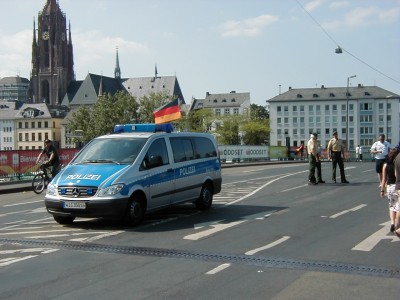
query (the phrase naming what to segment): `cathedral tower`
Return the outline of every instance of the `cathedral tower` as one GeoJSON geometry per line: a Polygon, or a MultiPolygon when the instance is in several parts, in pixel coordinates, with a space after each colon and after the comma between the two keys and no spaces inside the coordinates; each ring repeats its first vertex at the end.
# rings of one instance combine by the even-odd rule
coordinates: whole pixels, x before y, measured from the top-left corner
{"type": "Polygon", "coordinates": [[[59,105],[67,91],[67,88],[70,82],[75,80],[75,76],[73,66],[73,49],[71,35],[71,28],[70,23],[67,32],[66,19],[65,15],[61,10],[58,1],[54,0],[48,0],[38,17],[38,26],[37,30],[34,22],[32,50],[32,66],[29,93],[30,103],[40,103],[44,102],[53,105],[59,105]]]}

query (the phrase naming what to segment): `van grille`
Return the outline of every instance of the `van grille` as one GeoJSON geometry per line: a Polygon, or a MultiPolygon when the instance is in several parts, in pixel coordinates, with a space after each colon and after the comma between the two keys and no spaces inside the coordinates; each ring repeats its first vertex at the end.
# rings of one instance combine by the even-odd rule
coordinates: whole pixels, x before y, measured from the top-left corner
{"type": "Polygon", "coordinates": [[[58,191],[59,195],[65,196],[73,198],[81,198],[85,197],[85,198],[94,196],[96,193],[98,189],[97,187],[86,187],[78,186],[80,187],[69,186],[65,187],[61,186],[62,187],[58,187],[58,191]]]}

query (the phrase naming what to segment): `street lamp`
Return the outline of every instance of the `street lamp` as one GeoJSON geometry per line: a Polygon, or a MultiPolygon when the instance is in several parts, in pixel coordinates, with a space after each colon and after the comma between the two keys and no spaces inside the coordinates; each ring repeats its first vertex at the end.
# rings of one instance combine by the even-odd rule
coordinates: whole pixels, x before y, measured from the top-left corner
{"type": "Polygon", "coordinates": [[[346,123],[346,146],[348,151],[350,150],[349,143],[349,84],[350,78],[352,78],[356,77],[356,75],[352,75],[352,76],[347,77],[347,82],[346,99],[346,108],[347,112],[346,123]]]}

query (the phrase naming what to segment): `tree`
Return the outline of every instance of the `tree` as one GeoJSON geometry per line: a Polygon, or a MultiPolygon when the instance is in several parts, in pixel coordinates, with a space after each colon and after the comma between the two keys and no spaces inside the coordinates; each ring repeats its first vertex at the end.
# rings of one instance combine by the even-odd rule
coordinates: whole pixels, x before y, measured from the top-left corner
{"type": "Polygon", "coordinates": [[[213,119],[213,114],[211,110],[212,109],[208,109],[202,108],[189,113],[187,117],[187,122],[189,131],[200,132],[208,132],[210,129],[213,119]]]}
{"type": "Polygon", "coordinates": [[[270,130],[269,125],[269,120],[267,119],[265,120],[251,120],[242,125],[243,143],[247,145],[260,145],[265,144],[268,139],[270,130]]]}
{"type": "Polygon", "coordinates": [[[218,123],[216,132],[218,136],[217,140],[219,144],[230,145],[240,145],[241,141],[239,133],[240,126],[243,120],[242,116],[233,115],[235,116],[225,116],[220,119],[222,123],[218,123]]]}
{"type": "Polygon", "coordinates": [[[83,133],[83,138],[78,140],[88,142],[95,137],[113,132],[113,129],[116,124],[121,124],[135,122],[139,119],[137,113],[139,106],[135,98],[127,93],[119,91],[113,96],[109,94],[100,96],[94,105],[90,107],[88,106],[82,106],[77,110],[72,113],[72,117],[68,119],[69,122],[67,126],[68,130],[71,131],[81,130],[83,133]]]}
{"type": "Polygon", "coordinates": [[[263,106],[255,104],[251,104],[250,107],[250,119],[253,120],[264,120],[269,119],[269,111],[263,106]]]}
{"type": "Polygon", "coordinates": [[[140,100],[140,105],[138,113],[139,121],[139,123],[154,123],[154,111],[165,104],[172,101],[171,97],[166,93],[165,92],[163,93],[152,93],[148,96],[143,96],[140,100]]]}

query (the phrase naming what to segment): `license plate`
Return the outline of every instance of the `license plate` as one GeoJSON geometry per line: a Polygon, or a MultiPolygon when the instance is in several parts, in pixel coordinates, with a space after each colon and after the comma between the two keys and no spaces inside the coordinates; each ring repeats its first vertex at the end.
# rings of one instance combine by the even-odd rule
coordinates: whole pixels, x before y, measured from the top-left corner
{"type": "Polygon", "coordinates": [[[86,203],[84,202],[71,201],[67,201],[65,202],[64,203],[64,208],[73,209],[85,209],[86,207],[86,203]]]}

